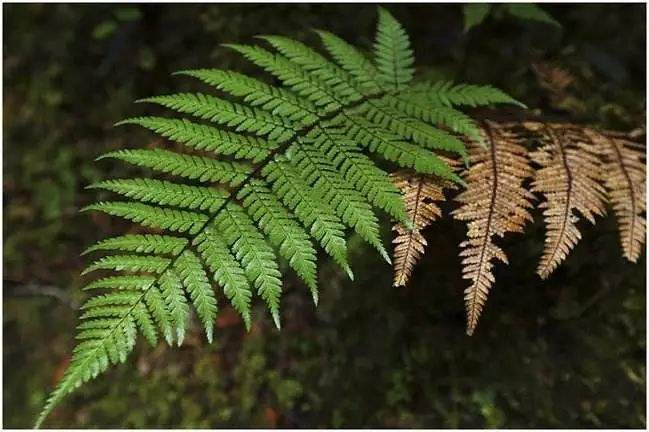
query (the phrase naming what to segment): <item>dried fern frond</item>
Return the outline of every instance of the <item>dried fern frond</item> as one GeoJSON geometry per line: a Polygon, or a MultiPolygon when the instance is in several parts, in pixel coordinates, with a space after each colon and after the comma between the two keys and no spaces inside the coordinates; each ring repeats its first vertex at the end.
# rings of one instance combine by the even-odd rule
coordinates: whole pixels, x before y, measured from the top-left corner
{"type": "Polygon", "coordinates": [[[394,224],[393,229],[397,234],[393,241],[395,245],[394,258],[394,278],[393,287],[405,286],[411,275],[413,268],[423,254],[427,243],[421,232],[425,228],[441,216],[441,210],[437,203],[445,200],[444,188],[456,188],[453,184],[433,176],[421,175],[409,170],[401,170],[390,175],[394,184],[403,194],[406,210],[413,223],[412,230],[400,223],[394,224]]]}
{"type": "Polygon", "coordinates": [[[579,218],[575,211],[594,224],[596,215],[605,215],[605,191],[602,184],[603,178],[599,147],[591,142],[584,134],[582,128],[577,128],[570,125],[546,124],[527,122],[522,125],[541,134],[543,145],[537,150],[529,155],[540,167],[532,184],[532,191],[542,193],[547,200],[539,205],[544,209],[543,213],[547,229],[544,251],[537,270],[541,278],[546,279],[566,257],[582,236],[576,225],[579,218]]]}
{"type": "Polygon", "coordinates": [[[628,260],[635,263],[639,258],[645,240],[646,228],[646,220],[643,215],[646,211],[646,160],[644,152],[634,148],[635,144],[627,140],[620,138],[611,137],[590,129],[586,129],[585,133],[596,145],[600,146],[604,155],[603,176],[607,191],[608,198],[611,203],[618,222],[621,243],[624,255],[628,260]]]}
{"type": "Polygon", "coordinates": [[[471,335],[474,331],[491,287],[495,281],[492,271],[494,260],[499,260],[507,264],[508,260],[502,249],[494,243],[494,236],[502,237],[506,232],[522,232],[526,222],[533,220],[529,210],[532,206],[533,195],[523,187],[523,182],[533,174],[525,148],[517,143],[519,139],[514,133],[505,130],[490,122],[485,122],[484,131],[488,148],[475,144],[469,144],[470,167],[462,176],[467,183],[467,189],[458,195],[455,200],[461,204],[460,208],[453,212],[454,217],[467,223],[467,239],[460,244],[464,279],[469,279],[472,283],[464,291],[467,316],[467,334],[471,335]]]}
{"type": "MultiPolygon", "coordinates": [[[[465,292],[467,316],[467,332],[470,336],[474,331],[491,288],[495,282],[492,270],[496,260],[507,263],[507,256],[494,242],[494,237],[510,232],[523,232],[525,223],[532,220],[531,212],[533,196],[524,180],[533,177],[531,191],[542,194],[546,200],[540,204],[547,229],[544,252],[537,270],[541,278],[547,278],[566,257],[582,236],[576,226],[581,216],[595,224],[595,215],[604,215],[606,198],[612,203],[618,221],[624,257],[635,263],[639,258],[646,234],[645,159],[644,146],[634,141],[645,132],[642,128],[629,133],[610,131],[596,131],[587,127],[564,123],[546,123],[535,121],[497,123],[486,120],[480,130],[486,149],[476,141],[466,143],[471,166],[460,174],[468,187],[454,199],[461,206],[451,214],[457,219],[467,222],[467,240],[461,243],[462,250],[463,277],[472,282],[465,292]],[[525,142],[536,145],[537,151],[528,152],[525,142]],[[536,173],[531,162],[538,166],[536,173]]],[[[415,230],[408,230],[399,224],[392,227],[397,233],[395,252],[395,287],[407,283],[414,266],[423,254],[426,242],[420,231],[441,215],[437,202],[445,199],[441,185],[430,176],[424,177],[405,170],[392,175],[392,179],[405,197],[408,214],[416,221],[415,230]],[[430,201],[426,213],[420,210],[422,199],[417,192],[424,186],[429,188],[430,201]],[[429,218],[413,217],[416,212],[424,213],[429,218]]]]}

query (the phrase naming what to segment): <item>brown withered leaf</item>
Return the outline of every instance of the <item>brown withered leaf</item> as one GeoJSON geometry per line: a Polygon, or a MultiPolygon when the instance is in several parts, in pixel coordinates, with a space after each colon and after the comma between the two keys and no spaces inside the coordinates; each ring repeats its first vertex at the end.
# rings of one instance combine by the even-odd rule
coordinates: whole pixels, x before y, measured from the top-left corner
{"type": "Polygon", "coordinates": [[[592,143],[583,133],[583,128],[558,124],[529,122],[522,124],[527,128],[540,134],[543,143],[541,147],[530,154],[531,159],[540,166],[532,185],[532,191],[541,193],[547,199],[539,205],[544,209],[543,213],[547,230],[544,250],[537,271],[541,278],[546,279],[566,257],[582,236],[576,225],[580,218],[576,212],[594,224],[596,215],[605,215],[605,191],[602,184],[603,179],[600,147],[592,143]]]}
{"type": "Polygon", "coordinates": [[[452,183],[433,176],[420,175],[410,170],[402,170],[391,174],[392,181],[403,194],[406,210],[414,225],[412,230],[400,224],[394,224],[393,229],[397,234],[393,241],[395,245],[394,258],[394,279],[393,286],[405,286],[411,275],[413,268],[423,254],[427,243],[421,232],[425,228],[441,216],[441,211],[437,203],[445,200],[444,193],[444,188],[456,188],[452,183]]]}
{"type": "Polygon", "coordinates": [[[611,203],[618,222],[621,243],[624,255],[628,260],[635,263],[639,258],[645,240],[646,230],[646,220],[644,215],[646,211],[646,164],[644,151],[637,149],[637,144],[622,138],[608,136],[591,129],[586,129],[585,133],[595,145],[599,145],[604,155],[603,176],[607,191],[608,198],[611,203]]]}
{"type": "Polygon", "coordinates": [[[517,143],[518,138],[514,133],[498,127],[495,123],[485,122],[484,127],[487,149],[475,143],[468,143],[470,166],[463,175],[468,187],[454,199],[462,206],[453,212],[454,218],[467,222],[467,239],[460,244],[462,249],[463,278],[471,280],[471,285],[464,290],[467,319],[467,334],[471,335],[474,331],[490,290],[495,281],[492,271],[495,259],[508,264],[507,257],[500,247],[494,243],[494,237],[501,237],[508,232],[522,232],[526,222],[533,220],[529,210],[532,206],[533,195],[523,187],[523,182],[533,174],[525,148],[517,143]]]}

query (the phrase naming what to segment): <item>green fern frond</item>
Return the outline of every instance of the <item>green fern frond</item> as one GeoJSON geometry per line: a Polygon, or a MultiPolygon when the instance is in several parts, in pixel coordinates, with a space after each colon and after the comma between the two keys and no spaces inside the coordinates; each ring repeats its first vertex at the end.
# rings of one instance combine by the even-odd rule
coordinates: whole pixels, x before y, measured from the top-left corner
{"type": "Polygon", "coordinates": [[[179,277],[173,270],[169,269],[163,274],[159,278],[160,293],[163,300],[169,313],[169,324],[176,334],[177,346],[182,345],[185,335],[187,324],[189,317],[189,308],[187,300],[184,293],[182,283],[179,277]]]}
{"type": "Polygon", "coordinates": [[[86,301],[86,302],[81,308],[82,310],[110,306],[127,305],[127,306],[135,304],[139,296],[137,292],[129,291],[121,291],[108,294],[100,295],[94,297],[86,301]]]}
{"type": "Polygon", "coordinates": [[[163,235],[145,234],[143,235],[126,235],[105,239],[86,249],[85,254],[92,252],[101,250],[114,251],[121,251],[142,253],[165,254],[176,255],[180,253],[187,244],[187,240],[185,238],[163,235]]]}
{"type": "Polygon", "coordinates": [[[170,262],[170,259],[151,255],[146,256],[134,255],[112,255],[100,259],[96,261],[83,271],[82,275],[98,270],[111,270],[120,271],[139,272],[160,273],[166,269],[170,262]]]}
{"type": "Polygon", "coordinates": [[[339,219],[330,209],[326,203],[321,200],[287,161],[285,159],[265,166],[263,173],[267,181],[271,183],[271,188],[276,195],[280,197],[284,205],[293,212],[305,227],[309,229],[313,238],[317,240],[326,252],[345,270],[349,277],[353,280],[353,274],[347,260],[346,243],[344,233],[344,228],[339,219]]]}
{"type": "Polygon", "coordinates": [[[226,46],[240,53],[247,59],[259,66],[282,81],[288,87],[298,95],[311,103],[318,109],[324,111],[325,114],[338,111],[342,108],[342,104],[333,97],[327,90],[326,86],[322,83],[318,77],[310,75],[299,66],[280,54],[274,54],[267,50],[257,46],[249,46],[233,44],[227,44],[226,46]]]}
{"type": "Polygon", "coordinates": [[[345,70],[350,73],[359,84],[365,89],[367,93],[376,94],[382,90],[378,82],[378,70],[374,64],[355,47],[337,36],[326,31],[318,30],[317,32],[327,50],[338,64],[345,70]]]}
{"type": "Polygon", "coordinates": [[[388,105],[384,103],[382,104],[375,104],[369,108],[367,114],[368,118],[376,124],[400,136],[404,136],[415,144],[424,148],[435,150],[442,150],[458,154],[464,158],[468,155],[467,154],[463,142],[456,137],[421,121],[415,118],[406,116],[388,105]]]}
{"type": "Polygon", "coordinates": [[[36,422],[37,427],[68,393],[123,360],[133,349],[138,333],[152,345],[162,337],[169,344],[183,344],[193,308],[210,342],[213,338],[219,296],[224,295],[250,330],[253,295],[264,300],[276,325],[280,328],[280,304],[284,281],[279,266],[284,260],[309,289],[316,305],[318,301],[316,244],[353,279],[347,256],[347,234],[356,233],[389,261],[380,236],[378,209],[405,226],[413,226],[400,194],[385,171],[397,166],[413,169],[420,173],[463,183],[445,161],[447,156],[458,155],[465,158],[464,138],[477,139],[475,124],[454,106],[518,102],[493,87],[436,83],[412,84],[414,57],[405,29],[385,10],[380,8],[373,60],[340,38],[324,31],[317,32],[331,58],[297,41],[279,36],[262,36],[268,47],[226,44],[272,76],[281,85],[275,85],[235,72],[213,69],[184,70],[176,74],[200,80],[220,91],[218,96],[199,93],[180,93],[141,99],[195,119],[146,116],[127,119],[117,125],[138,125],[180,145],[167,148],[116,150],[98,158],[119,160],[150,171],[159,179],[143,175],[133,178],[104,180],[89,187],[122,196],[125,201],[102,201],[84,208],[120,217],[156,231],[149,234],[132,234],[106,239],[87,249],[85,253],[112,253],[96,260],[86,271],[115,272],[89,282],[84,289],[95,294],[85,303],[78,328],[78,343],[68,368],[36,422]]]}
{"type": "Polygon", "coordinates": [[[414,56],[407,33],[398,21],[389,13],[384,9],[379,7],[379,18],[376,39],[374,47],[375,62],[379,71],[378,79],[382,82],[396,90],[400,90],[408,85],[412,79],[414,74],[414,56]]]}
{"type": "Polygon", "coordinates": [[[361,152],[362,150],[349,138],[330,129],[323,129],[323,135],[326,139],[321,140],[315,144],[337,168],[347,182],[352,185],[375,207],[384,211],[394,219],[406,225],[410,225],[410,219],[406,211],[401,195],[392,182],[388,181],[387,173],[376,166],[370,158],[361,152]]]}
{"type": "Polygon", "coordinates": [[[372,152],[377,153],[387,160],[393,162],[404,168],[411,168],[423,174],[432,174],[461,183],[460,178],[437,155],[410,142],[391,132],[380,129],[362,118],[354,117],[354,124],[346,125],[347,129],[345,133],[372,152]]]}
{"type": "Polygon", "coordinates": [[[139,125],[153,131],[166,138],[183,144],[193,149],[207,151],[226,156],[232,156],[238,159],[250,159],[254,162],[258,162],[264,159],[276,146],[260,138],[248,136],[228,131],[221,130],[210,126],[194,123],[185,119],[181,120],[156,117],[140,117],[125,120],[117,123],[118,126],[129,124],[139,125]]]}
{"type": "Polygon", "coordinates": [[[385,103],[392,108],[408,116],[416,118],[425,122],[445,126],[453,132],[463,135],[477,142],[482,143],[484,139],[476,123],[467,115],[455,109],[444,106],[431,106],[426,100],[422,99],[395,97],[385,97],[385,103]]]}
{"type": "Polygon", "coordinates": [[[156,278],[152,276],[132,275],[122,275],[118,276],[112,276],[99,279],[94,281],[83,288],[83,290],[102,289],[112,288],[116,289],[139,290],[146,290],[154,284],[156,280],[156,278]]]}
{"type": "Polygon", "coordinates": [[[404,96],[425,97],[432,106],[447,106],[451,107],[461,105],[474,107],[497,104],[511,104],[526,108],[526,106],[500,90],[492,86],[486,85],[456,84],[449,81],[439,81],[434,83],[426,82],[417,84],[413,86],[411,90],[404,92],[404,96]]]}
{"type": "Polygon", "coordinates": [[[144,301],[140,301],[133,307],[133,315],[137,326],[144,337],[151,346],[157,346],[158,338],[156,327],[155,327],[153,318],[144,301]]]}
{"type": "Polygon", "coordinates": [[[94,210],[103,212],[110,215],[124,218],[140,224],[147,227],[164,229],[179,232],[186,232],[190,234],[196,234],[204,225],[208,218],[205,214],[178,210],[170,208],[160,208],[153,206],[137,203],[122,201],[115,201],[113,202],[101,202],[86,207],[81,211],[94,210]]]}
{"type": "Polygon", "coordinates": [[[149,310],[154,321],[158,326],[167,344],[171,346],[173,343],[173,328],[174,318],[168,307],[160,290],[156,287],[152,287],[146,291],[144,298],[144,303],[149,310]]]}
{"type": "Polygon", "coordinates": [[[90,188],[104,189],[129,198],[146,203],[152,203],[177,207],[189,210],[217,211],[227,198],[227,194],[215,188],[209,188],[193,186],[165,181],[146,178],[135,178],[133,179],[122,179],[108,180],[91,185],[90,188]]]}
{"type": "Polygon", "coordinates": [[[311,185],[317,194],[323,197],[324,201],[332,208],[343,223],[354,230],[366,241],[377,249],[386,260],[391,262],[381,243],[378,232],[378,221],[367,200],[350,184],[346,181],[326,155],[313,145],[307,144],[296,147],[291,159],[301,172],[301,176],[311,185]]]}
{"type": "Polygon", "coordinates": [[[244,181],[247,176],[252,170],[252,166],[246,163],[215,160],[205,157],[177,153],[157,148],[152,150],[136,149],[127,149],[108,153],[98,158],[98,160],[109,158],[121,160],[136,166],[148,168],[161,173],[169,174],[191,180],[198,180],[202,182],[219,183],[224,183],[235,186],[244,181]]]}
{"type": "Polygon", "coordinates": [[[237,197],[242,203],[251,217],[265,234],[272,245],[279,250],[280,255],[286,259],[289,265],[297,273],[310,289],[314,302],[318,303],[318,296],[316,268],[316,252],[309,235],[297,222],[293,216],[288,212],[274,194],[261,181],[251,181],[249,185],[241,190],[237,197]]]}
{"type": "Polygon", "coordinates": [[[278,269],[277,259],[273,250],[242,208],[230,202],[214,220],[214,226],[231,249],[232,253],[242,265],[247,278],[257,290],[259,294],[266,302],[277,327],[279,328],[279,299],[282,291],[281,282],[281,274],[278,269]]]}
{"type": "Polygon", "coordinates": [[[225,295],[230,301],[233,307],[241,316],[247,329],[250,329],[251,323],[250,307],[252,295],[252,291],[250,283],[241,264],[234,256],[221,236],[212,229],[208,227],[202,233],[198,235],[194,241],[196,248],[210,270],[214,275],[214,279],[223,289],[225,295]]]}
{"type": "Polygon", "coordinates": [[[178,257],[175,262],[174,268],[183,285],[188,293],[194,307],[202,323],[206,333],[207,340],[211,342],[213,338],[213,324],[218,310],[215,295],[204,268],[197,256],[189,250],[184,250],[178,257]]]}
{"type": "Polygon", "coordinates": [[[307,46],[301,43],[285,37],[277,36],[263,36],[261,38],[267,41],[283,55],[292,62],[300,67],[304,72],[309,73],[323,83],[327,93],[333,96],[336,100],[341,101],[348,105],[359,101],[365,96],[356,87],[352,77],[340,67],[330,62],[323,56],[307,46]]]}
{"type": "Polygon", "coordinates": [[[144,102],[155,103],[182,113],[190,114],[202,119],[233,128],[237,132],[247,132],[280,143],[287,141],[295,135],[293,123],[281,117],[274,115],[262,110],[235,103],[208,95],[200,94],[182,93],[173,95],[153,97],[139,100],[138,102],[144,102]]]}
{"type": "Polygon", "coordinates": [[[199,70],[190,70],[177,72],[178,75],[185,75],[193,77],[213,86],[222,91],[236,97],[242,98],[244,102],[254,107],[258,107],[267,111],[272,114],[281,116],[289,120],[302,125],[309,125],[315,123],[318,119],[315,106],[307,100],[299,98],[289,91],[271,86],[258,80],[236,72],[213,69],[201,69],[199,70]]]}

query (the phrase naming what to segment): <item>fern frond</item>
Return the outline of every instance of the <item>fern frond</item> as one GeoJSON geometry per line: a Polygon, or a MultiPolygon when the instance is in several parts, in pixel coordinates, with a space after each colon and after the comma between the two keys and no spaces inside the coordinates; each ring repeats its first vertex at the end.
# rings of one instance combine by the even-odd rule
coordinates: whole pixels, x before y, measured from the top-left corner
{"type": "Polygon", "coordinates": [[[492,86],[488,85],[456,84],[450,81],[439,81],[435,82],[426,82],[413,85],[411,89],[405,92],[404,96],[408,97],[410,92],[415,97],[425,97],[432,106],[446,106],[451,107],[460,105],[475,107],[496,104],[511,104],[526,108],[526,106],[500,90],[492,86]]]}
{"type": "Polygon", "coordinates": [[[594,224],[596,215],[604,215],[605,191],[601,183],[602,177],[602,170],[599,151],[597,147],[584,138],[580,131],[549,124],[541,125],[528,123],[525,125],[536,131],[542,130],[545,142],[538,150],[530,154],[531,159],[542,168],[536,172],[531,191],[543,193],[546,200],[541,205],[547,229],[544,252],[537,270],[542,279],[546,279],[566,257],[582,236],[576,225],[579,218],[575,211],[594,224]]]}
{"type": "Polygon", "coordinates": [[[407,98],[402,97],[385,97],[384,100],[389,106],[407,115],[421,120],[425,122],[445,126],[453,132],[464,135],[477,142],[481,143],[483,138],[479,128],[472,119],[458,110],[445,106],[433,106],[423,99],[407,98]]]}
{"type": "Polygon", "coordinates": [[[194,149],[208,151],[227,156],[232,156],[239,159],[250,159],[254,162],[259,162],[268,156],[270,151],[278,146],[260,138],[244,135],[222,130],[209,126],[192,122],[185,119],[181,120],[158,117],[140,117],[120,121],[116,125],[132,124],[141,126],[151,130],[166,138],[173,140],[194,149]]]}
{"type": "Polygon", "coordinates": [[[242,208],[234,204],[228,204],[214,221],[214,227],[221,234],[233,253],[241,264],[248,279],[257,290],[259,294],[266,302],[277,327],[280,328],[279,317],[279,298],[282,292],[281,281],[281,274],[278,269],[277,259],[273,250],[242,208]]]}
{"type": "MultiPolygon", "coordinates": [[[[145,294],[144,299],[144,303],[151,313],[151,316],[160,329],[161,332],[165,340],[170,347],[173,343],[173,332],[174,316],[170,311],[160,290],[156,287],[150,287],[145,294]]],[[[178,342],[182,342],[180,338],[178,342]]]]}
{"type": "Polygon", "coordinates": [[[301,88],[301,84],[296,87],[295,80],[297,76],[307,77],[312,72],[310,82],[320,90],[319,95],[327,95],[324,103],[355,106],[352,110],[348,108],[343,113],[343,117],[347,117],[346,111],[361,113],[378,126],[389,130],[428,148],[455,152],[465,156],[464,145],[459,139],[414,118],[408,118],[384,103],[370,99],[365,99],[366,95],[361,93],[356,82],[340,68],[330,63],[319,54],[302,44],[281,37],[265,36],[264,38],[280,51],[286,58],[279,55],[274,56],[274,63],[269,60],[270,53],[258,47],[238,47],[237,49],[258,65],[264,66],[287,84],[295,88],[301,88]],[[277,66],[276,62],[285,65],[293,60],[299,66],[294,68],[288,76],[285,70],[277,66]]]}
{"type": "Polygon", "coordinates": [[[121,179],[107,180],[92,185],[88,188],[105,189],[140,202],[177,207],[189,210],[199,210],[214,211],[218,210],[227,198],[227,194],[215,188],[211,188],[192,186],[165,181],[146,178],[135,178],[133,179],[121,179]]]}
{"type": "Polygon", "coordinates": [[[414,267],[423,254],[427,243],[421,232],[424,229],[441,216],[441,210],[437,203],[445,200],[444,188],[455,188],[450,182],[431,176],[420,175],[413,171],[403,170],[392,174],[391,177],[394,183],[403,194],[407,211],[413,222],[413,227],[409,228],[401,224],[394,224],[393,229],[397,234],[393,240],[395,245],[394,254],[394,276],[393,287],[405,286],[410,278],[414,267]]]}
{"type": "Polygon", "coordinates": [[[351,74],[361,87],[369,94],[376,94],[380,92],[381,88],[377,81],[378,74],[378,70],[374,64],[355,47],[337,36],[326,31],[318,30],[317,32],[326,48],[338,64],[345,70],[351,74]]]}
{"type": "Polygon", "coordinates": [[[82,305],[81,310],[91,310],[96,308],[112,306],[129,306],[135,304],[140,296],[141,295],[134,291],[120,291],[96,296],[86,301],[86,303],[82,305]]]}
{"type": "Polygon", "coordinates": [[[467,223],[467,239],[460,244],[464,278],[472,282],[465,290],[465,298],[467,317],[467,334],[471,335],[475,330],[489,292],[495,280],[492,270],[495,259],[508,265],[508,260],[503,250],[493,242],[495,237],[502,237],[509,232],[522,232],[524,224],[533,219],[529,211],[532,206],[533,195],[523,187],[524,181],[533,174],[525,148],[517,143],[519,139],[510,132],[502,130],[492,123],[486,122],[484,128],[489,148],[484,148],[476,144],[470,144],[469,149],[471,166],[462,176],[467,182],[467,188],[454,199],[461,204],[460,208],[453,212],[454,217],[467,223]]]}
{"type": "Polygon", "coordinates": [[[226,183],[233,186],[240,184],[247,176],[251,172],[252,168],[249,164],[238,162],[220,161],[204,157],[177,153],[157,148],[149,150],[131,149],[120,150],[103,155],[98,160],[109,158],[121,160],[136,166],[147,168],[163,173],[170,174],[192,180],[197,180],[204,182],[226,183]]]}
{"type": "Polygon", "coordinates": [[[291,210],[305,227],[310,230],[310,234],[316,239],[327,253],[345,270],[352,280],[353,274],[347,262],[346,251],[346,243],[344,233],[344,228],[339,219],[320,198],[316,196],[314,192],[289,163],[285,160],[280,160],[267,165],[262,172],[267,181],[271,184],[271,188],[276,195],[280,197],[284,205],[291,210]]]}
{"type": "Polygon", "coordinates": [[[187,324],[189,317],[189,306],[183,290],[182,281],[175,271],[169,269],[159,277],[160,294],[169,312],[170,323],[169,324],[175,332],[178,346],[182,345],[185,336],[187,324]]]}
{"type": "Polygon", "coordinates": [[[221,235],[208,226],[203,232],[196,237],[193,243],[208,267],[212,271],[214,279],[223,289],[226,296],[230,301],[233,307],[241,316],[247,329],[251,327],[251,321],[250,306],[252,294],[250,283],[247,278],[244,269],[240,263],[232,254],[221,235]]]}
{"type": "Polygon", "coordinates": [[[154,324],[154,321],[149,310],[144,302],[140,301],[135,304],[132,311],[135,323],[144,337],[151,346],[156,346],[158,341],[158,337],[156,328],[154,324]]]}
{"type": "Polygon", "coordinates": [[[369,157],[361,153],[361,149],[346,137],[342,136],[334,140],[336,144],[327,147],[323,151],[342,174],[346,181],[353,185],[372,205],[383,210],[394,219],[399,222],[407,225],[411,223],[398,190],[389,179],[387,173],[376,166],[369,157]]]}
{"type": "Polygon", "coordinates": [[[310,102],[325,113],[335,112],[340,110],[342,106],[341,102],[337,101],[329,92],[326,86],[318,78],[311,75],[304,71],[299,65],[295,64],[285,57],[279,54],[274,54],[258,46],[250,46],[231,44],[224,45],[233,49],[241,54],[253,63],[261,67],[269,73],[280,79],[283,83],[297,94],[310,102]]]}
{"type": "Polygon", "coordinates": [[[194,307],[202,323],[206,333],[207,340],[211,342],[213,338],[213,323],[216,317],[217,311],[217,302],[212,287],[202,264],[194,253],[187,249],[182,252],[175,261],[174,268],[180,280],[187,291],[194,307]]]}
{"type": "Polygon", "coordinates": [[[433,153],[402,139],[398,135],[386,131],[372,124],[362,117],[352,117],[355,123],[346,125],[347,129],[343,131],[351,138],[372,152],[379,154],[387,160],[394,162],[404,168],[411,168],[423,174],[433,174],[459,183],[463,182],[445,162],[433,153]]]}
{"type": "Polygon", "coordinates": [[[422,147],[433,150],[442,150],[458,154],[463,157],[466,157],[466,152],[464,144],[461,140],[454,136],[411,117],[407,117],[385,103],[379,104],[373,104],[367,108],[366,117],[377,125],[405,138],[422,147]]]}
{"type": "Polygon", "coordinates": [[[110,215],[124,218],[148,227],[164,229],[179,232],[186,232],[190,234],[196,234],[204,225],[208,218],[205,214],[178,210],[167,208],[160,208],[138,203],[113,201],[115,202],[101,202],[85,207],[82,211],[93,210],[100,211],[110,215]]]}
{"type": "Polygon", "coordinates": [[[191,114],[199,118],[209,120],[215,123],[233,128],[237,132],[247,132],[280,143],[290,140],[295,134],[293,124],[282,117],[271,114],[266,111],[235,103],[209,95],[198,93],[182,93],[170,95],[146,98],[138,101],[158,104],[182,113],[191,114]]]}
{"type": "Polygon", "coordinates": [[[334,209],[338,217],[348,226],[354,229],[363,239],[376,248],[383,257],[390,262],[380,240],[378,230],[378,221],[368,202],[353,186],[346,181],[326,155],[311,143],[305,143],[305,145],[296,147],[292,160],[300,171],[301,175],[317,194],[334,209]]]}
{"type": "Polygon", "coordinates": [[[409,84],[413,77],[414,73],[414,56],[410,44],[409,38],[405,30],[397,20],[386,10],[380,7],[379,10],[379,18],[375,43],[374,44],[374,52],[375,60],[379,73],[377,77],[382,83],[389,86],[395,90],[400,90],[409,84]]]}
{"type": "MultiPolygon", "coordinates": [[[[36,421],[36,427],[40,426],[48,414],[63,398],[77,387],[95,377],[106,370],[110,364],[117,364],[125,361],[127,355],[134,348],[136,337],[136,328],[131,312],[132,307],[114,308],[112,314],[100,320],[104,323],[103,327],[92,333],[92,337],[85,338],[74,350],[71,361],[63,377],[47,401],[43,410],[36,421]]],[[[92,329],[83,329],[83,322],[79,327],[79,334],[92,329]]]]}
{"type": "Polygon", "coordinates": [[[107,269],[119,271],[138,272],[161,273],[166,269],[170,262],[170,259],[151,255],[146,256],[136,255],[112,255],[100,259],[96,261],[83,271],[82,275],[98,270],[105,270],[107,269]]]}
{"type": "Polygon", "coordinates": [[[336,99],[347,105],[355,103],[361,100],[365,95],[358,89],[352,77],[340,67],[330,62],[323,56],[304,44],[285,37],[277,36],[262,36],[261,38],[268,42],[283,55],[288,59],[301,67],[303,71],[311,74],[322,82],[326,88],[329,94],[333,94],[336,99]]]}
{"type": "Polygon", "coordinates": [[[132,275],[122,275],[118,276],[111,276],[96,280],[84,287],[83,290],[101,289],[112,288],[116,289],[139,290],[145,290],[155,283],[156,279],[152,276],[132,275]]]}
{"type": "MultiPolygon", "coordinates": [[[[85,252],[118,252],[99,259],[86,270],[127,272],[92,281],[85,288],[98,293],[86,303],[79,328],[80,340],[66,374],[48,400],[37,426],[65,395],[114,364],[125,360],[139,333],[153,345],[161,334],[168,343],[182,344],[186,334],[190,307],[194,309],[210,342],[217,313],[217,285],[250,329],[253,292],[265,301],[278,328],[282,282],[278,258],[285,260],[310,290],[315,303],[318,299],[315,243],[354,279],[347,259],[346,228],[353,230],[389,261],[379,236],[377,208],[407,227],[414,225],[406,205],[384,169],[378,167],[375,158],[417,171],[417,175],[434,175],[446,182],[463,183],[444,157],[448,151],[463,157],[467,154],[460,135],[473,135],[471,120],[451,107],[422,107],[424,95],[419,97],[417,107],[395,103],[390,97],[411,101],[414,58],[406,32],[390,14],[381,9],[373,61],[339,38],[322,31],[318,32],[332,60],[303,44],[280,36],[263,36],[276,53],[257,46],[227,45],[276,78],[283,88],[238,73],[216,69],[185,70],[177,74],[193,77],[216,88],[221,94],[181,93],[142,99],[196,119],[147,116],[132,118],[117,123],[141,126],[179,145],[171,149],[113,150],[99,159],[116,159],[151,171],[161,179],[144,177],[100,181],[91,187],[123,196],[125,201],[105,201],[85,207],[135,222],[156,231],[151,234],[126,235],[99,242],[85,252]]],[[[471,101],[506,100],[505,96],[492,90],[453,87],[445,90],[453,104],[471,101]]]]}
{"type": "Polygon", "coordinates": [[[165,254],[176,255],[180,253],[187,244],[187,240],[185,238],[163,235],[145,234],[143,235],[127,235],[110,238],[100,241],[86,250],[84,254],[100,250],[113,251],[121,251],[142,253],[165,254]]]}
{"type": "Polygon", "coordinates": [[[635,149],[631,142],[621,138],[610,137],[590,129],[585,129],[585,134],[597,145],[603,150],[605,160],[602,171],[607,191],[608,199],[611,203],[618,222],[621,243],[624,255],[629,261],[635,262],[639,259],[646,234],[646,220],[643,215],[646,211],[646,158],[644,152],[635,149]]]}
{"type": "Polygon", "coordinates": [[[308,286],[310,290],[315,303],[318,303],[318,294],[316,272],[316,253],[308,234],[296,221],[292,215],[287,211],[273,193],[260,181],[252,181],[249,185],[242,189],[237,198],[242,201],[242,205],[246,208],[250,216],[267,236],[270,243],[278,249],[280,254],[287,260],[289,264],[308,286]]]}
{"type": "Polygon", "coordinates": [[[255,79],[236,72],[213,69],[178,71],[176,74],[191,76],[200,80],[236,97],[240,97],[245,102],[254,107],[259,107],[275,115],[279,115],[304,126],[311,125],[317,121],[316,108],[312,103],[296,96],[292,93],[283,89],[274,87],[255,79]]]}

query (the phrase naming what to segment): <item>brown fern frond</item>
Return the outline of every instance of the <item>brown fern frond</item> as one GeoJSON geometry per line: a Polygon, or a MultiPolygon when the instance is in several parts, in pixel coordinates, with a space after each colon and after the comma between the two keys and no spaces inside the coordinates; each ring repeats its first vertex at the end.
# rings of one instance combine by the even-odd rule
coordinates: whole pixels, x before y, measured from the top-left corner
{"type": "Polygon", "coordinates": [[[624,255],[628,260],[635,263],[639,258],[645,240],[646,228],[646,220],[643,215],[646,211],[646,169],[645,152],[637,149],[634,143],[624,139],[608,136],[590,129],[586,129],[585,133],[595,144],[600,146],[604,155],[603,175],[608,195],[618,222],[621,243],[624,255]]]}
{"type": "Polygon", "coordinates": [[[583,129],[568,125],[532,123],[525,123],[524,126],[541,134],[543,146],[530,154],[531,159],[542,167],[536,173],[532,186],[532,191],[542,193],[547,200],[539,205],[542,208],[547,230],[544,251],[536,273],[545,280],[566,257],[582,236],[576,225],[579,218],[575,211],[594,224],[596,215],[605,215],[605,194],[599,146],[593,144],[583,133],[583,129]]]}
{"type": "Polygon", "coordinates": [[[409,229],[400,224],[394,224],[393,229],[397,234],[393,241],[395,245],[394,258],[394,279],[393,286],[405,286],[411,275],[413,268],[423,254],[427,243],[421,232],[425,228],[441,216],[441,210],[437,203],[445,200],[444,188],[455,188],[453,184],[433,176],[419,175],[412,171],[402,170],[390,175],[394,183],[403,194],[406,210],[413,222],[413,229],[409,229]]]}
{"type": "Polygon", "coordinates": [[[499,260],[508,265],[507,257],[500,247],[494,243],[494,236],[502,237],[506,232],[522,232],[526,222],[533,220],[529,210],[532,206],[533,195],[523,187],[524,180],[533,174],[525,148],[516,142],[520,139],[513,133],[505,130],[490,122],[486,122],[484,128],[488,149],[469,142],[470,167],[463,175],[468,187],[455,198],[462,206],[453,213],[454,217],[467,223],[467,240],[461,243],[462,250],[463,278],[471,281],[470,286],[464,290],[467,316],[467,334],[471,335],[474,331],[491,287],[495,281],[492,271],[494,260],[499,260]]]}

